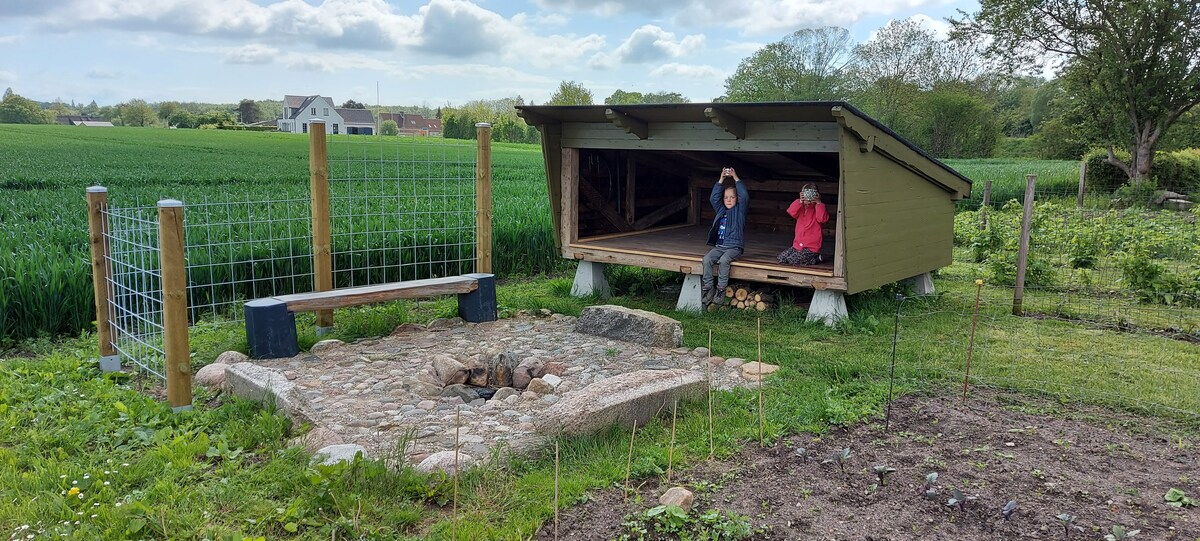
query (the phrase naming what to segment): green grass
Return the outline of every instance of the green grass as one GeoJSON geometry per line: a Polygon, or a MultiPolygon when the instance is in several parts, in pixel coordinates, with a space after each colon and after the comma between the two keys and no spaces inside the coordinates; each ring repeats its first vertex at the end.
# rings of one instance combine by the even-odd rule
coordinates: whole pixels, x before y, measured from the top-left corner
{"type": "Polygon", "coordinates": [[[1044,196],[1055,195],[1074,199],[1077,194],[1079,178],[1079,161],[1041,160],[1017,158],[1003,158],[1001,159],[952,159],[943,161],[973,181],[971,198],[959,205],[976,209],[982,200],[985,182],[992,181],[991,203],[998,205],[1012,199],[1023,201],[1027,174],[1037,175],[1036,186],[1037,193],[1044,196]]]}
{"type": "MultiPolygon", "coordinates": [[[[302,450],[285,446],[296,429],[272,412],[238,400],[199,394],[195,411],[179,414],[138,391],[147,381],[105,378],[87,358],[93,349],[79,340],[32,360],[7,360],[0,371],[0,422],[9,429],[0,433],[0,497],[13,504],[0,507],[0,528],[15,529],[26,523],[52,537],[218,539],[263,536],[269,539],[325,539],[343,537],[445,539],[451,534],[450,481],[375,462],[332,468],[311,467],[302,450]],[[73,485],[85,496],[66,497],[73,485]]],[[[1009,316],[1011,297],[1003,289],[986,287],[971,371],[972,382],[1072,402],[1095,404],[1177,420],[1190,430],[1200,429],[1200,355],[1193,344],[1149,335],[1110,332],[1072,323],[1009,316]]],[[[794,431],[824,433],[830,426],[854,424],[879,414],[887,399],[894,301],[890,290],[851,297],[852,318],[836,330],[804,322],[805,310],[787,305],[762,317],[764,359],[783,368],[765,387],[765,433],[769,444],[794,431]]],[[[941,273],[938,298],[905,301],[896,366],[897,393],[928,392],[961,386],[975,291],[970,270],[955,266],[941,273]]],[[[475,470],[460,480],[458,536],[465,539],[526,539],[553,515],[553,450],[549,446],[528,460],[500,457],[491,467],[475,470]]],[[[662,273],[621,268],[614,270],[615,303],[665,313],[682,320],[687,347],[706,345],[711,329],[716,355],[756,358],[756,315],[733,312],[697,315],[672,312],[674,297],[644,292],[662,285],[662,273]]],[[[590,491],[623,482],[629,433],[616,430],[560,442],[560,502],[569,506],[590,491]]],[[[338,311],[336,336],[346,340],[388,333],[396,324],[453,315],[453,298],[338,311]]],[[[758,441],[758,396],[750,390],[716,395],[717,455],[727,457],[758,441]]],[[[567,297],[568,278],[505,280],[498,289],[501,314],[544,308],[576,315],[590,300],[567,297]]],[[[680,410],[673,466],[678,469],[705,459],[709,450],[704,404],[685,404],[680,410]]],[[[659,420],[638,431],[632,463],[636,480],[665,476],[670,423],[659,420]]],[[[240,330],[214,326],[192,341],[198,366],[232,344],[245,347],[240,330]]]]}

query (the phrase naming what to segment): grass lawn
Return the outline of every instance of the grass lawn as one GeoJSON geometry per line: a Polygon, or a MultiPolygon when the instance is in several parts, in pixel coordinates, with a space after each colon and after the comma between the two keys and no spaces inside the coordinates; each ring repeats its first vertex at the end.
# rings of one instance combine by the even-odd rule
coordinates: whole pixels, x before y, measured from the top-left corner
{"type": "MultiPolygon", "coordinates": [[[[31,532],[44,537],[220,539],[256,538],[327,539],[334,537],[445,539],[450,535],[452,483],[446,478],[424,476],[377,461],[330,467],[310,466],[303,450],[285,444],[297,429],[272,412],[239,400],[199,394],[195,411],[173,415],[164,403],[138,391],[154,381],[101,375],[88,360],[94,349],[84,338],[63,344],[31,344],[35,357],[7,360],[0,374],[0,419],[8,429],[0,434],[0,497],[10,503],[0,510],[0,527],[15,531],[28,524],[31,532]]],[[[1200,358],[1195,345],[1158,336],[1111,332],[1073,323],[1012,317],[1003,291],[986,288],[971,368],[973,382],[1176,419],[1182,435],[1200,427],[1194,412],[1200,410],[1200,358]]],[[[850,298],[853,316],[837,330],[804,322],[804,309],[785,306],[763,317],[763,358],[783,368],[766,388],[764,413],[768,443],[792,431],[820,432],[879,414],[886,402],[895,301],[891,292],[879,291],[850,298]]],[[[898,393],[933,392],[962,384],[976,285],[953,267],[937,281],[940,297],[904,301],[895,370],[898,393]]],[[[530,459],[499,457],[492,467],[476,469],[460,479],[458,536],[464,539],[525,539],[553,515],[553,453],[549,449],[530,459]]],[[[667,313],[683,322],[686,346],[706,345],[711,329],[716,355],[756,358],[756,316],[739,313],[674,314],[672,296],[643,294],[673,279],[667,273],[613,268],[615,303],[667,313]]],[[[591,490],[623,482],[629,434],[615,431],[561,442],[560,502],[569,506],[591,490]]],[[[400,323],[454,314],[453,299],[341,311],[336,338],[349,339],[386,333],[400,323]]],[[[569,278],[507,280],[498,290],[503,314],[540,307],[575,315],[590,300],[568,297],[569,278]]],[[[727,457],[758,438],[757,395],[744,391],[717,395],[717,454],[727,457]]],[[[676,468],[705,459],[709,450],[704,404],[681,407],[674,459],[676,468]]],[[[635,478],[665,475],[670,428],[660,421],[638,431],[632,462],[635,478]]],[[[209,362],[223,349],[245,347],[236,327],[197,328],[193,343],[197,364],[209,362]]]]}

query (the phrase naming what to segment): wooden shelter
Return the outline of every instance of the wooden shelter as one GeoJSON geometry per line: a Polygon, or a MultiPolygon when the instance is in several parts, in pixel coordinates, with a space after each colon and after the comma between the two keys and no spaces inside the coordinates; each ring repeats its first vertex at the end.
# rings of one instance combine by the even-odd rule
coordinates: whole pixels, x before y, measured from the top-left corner
{"type": "Polygon", "coordinates": [[[907,278],[920,277],[951,262],[954,201],[970,196],[971,181],[845,102],[817,102],[675,104],[604,106],[518,106],[519,115],[540,131],[557,241],[563,257],[581,261],[575,291],[584,294],[605,286],[597,264],[616,263],[688,273],[679,307],[698,309],[700,264],[714,212],[707,198],[723,167],[735,167],[751,194],[744,255],[733,263],[731,279],[815,288],[817,292],[810,315],[830,321],[845,314],[844,296],[907,278]],[[822,263],[811,267],[779,265],[775,256],[791,244],[795,222],[785,212],[805,182],[815,182],[831,217],[823,232],[822,263]]]}

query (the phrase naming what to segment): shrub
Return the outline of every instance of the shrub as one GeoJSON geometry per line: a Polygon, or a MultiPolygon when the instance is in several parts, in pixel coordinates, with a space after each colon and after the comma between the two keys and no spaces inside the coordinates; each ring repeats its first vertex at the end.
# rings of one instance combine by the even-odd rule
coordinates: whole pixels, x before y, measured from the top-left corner
{"type": "Polygon", "coordinates": [[[397,123],[393,120],[384,120],[380,127],[381,135],[394,136],[399,134],[399,129],[397,123]]]}
{"type": "MultiPolygon", "coordinates": [[[[1037,251],[1031,249],[1027,258],[1025,280],[1025,287],[1029,288],[1038,287],[1051,287],[1055,285],[1057,277],[1054,267],[1037,251]]],[[[993,283],[1011,286],[1015,285],[1018,255],[1016,251],[1010,251],[1006,250],[989,255],[985,262],[992,278],[993,283]]]]}
{"type": "MultiPolygon", "coordinates": [[[[1184,193],[1194,193],[1200,191],[1200,149],[1193,148],[1169,152],[1157,152],[1151,165],[1151,173],[1159,188],[1184,193]]],[[[1128,176],[1117,167],[1106,162],[1107,150],[1095,147],[1084,156],[1088,168],[1086,181],[1089,191],[1113,192],[1128,183],[1128,176]]],[[[1129,153],[1123,150],[1115,150],[1114,153],[1118,159],[1126,161],[1130,159],[1129,153]]]]}
{"type": "MultiPolygon", "coordinates": [[[[1119,168],[1107,162],[1107,150],[1102,148],[1093,148],[1084,155],[1083,160],[1087,163],[1086,187],[1089,192],[1099,192],[1110,193],[1128,182],[1128,176],[1119,168]]],[[[1128,152],[1116,148],[1114,153],[1119,160],[1130,160],[1128,152]]]]}

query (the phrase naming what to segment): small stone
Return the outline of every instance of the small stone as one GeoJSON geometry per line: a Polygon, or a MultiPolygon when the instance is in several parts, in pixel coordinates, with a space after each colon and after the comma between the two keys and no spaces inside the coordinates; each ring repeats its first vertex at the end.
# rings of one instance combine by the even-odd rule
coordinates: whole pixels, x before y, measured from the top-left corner
{"type": "Polygon", "coordinates": [[[1004,446],[1005,445],[1007,447],[1014,447],[1016,443],[1012,442],[1005,442],[1004,446]]]}
{"type": "Polygon", "coordinates": [[[528,391],[540,394],[549,394],[554,391],[554,387],[547,382],[542,378],[536,378],[531,380],[528,386],[528,391]]]}
{"type": "Polygon", "coordinates": [[[539,398],[538,393],[531,391],[527,390],[527,391],[522,392],[521,397],[526,400],[535,400],[539,398]]]}
{"type": "Polygon", "coordinates": [[[730,358],[725,361],[724,365],[728,368],[737,368],[741,366],[746,363],[746,360],[741,358],[730,358]]]}
{"type": "MultiPolygon", "coordinates": [[[[222,388],[225,382],[225,377],[227,364],[219,363],[212,363],[201,368],[197,371],[194,377],[194,383],[210,388],[222,388]]],[[[229,353],[237,353],[235,352],[226,352],[229,353]]]]}
{"type": "Polygon", "coordinates": [[[432,400],[422,400],[416,405],[418,409],[419,408],[427,411],[432,410],[437,406],[436,402],[432,400]]]}
{"type": "Polygon", "coordinates": [[[219,364],[232,365],[241,362],[245,362],[249,360],[245,354],[237,351],[225,351],[216,358],[213,364],[219,364]]]}
{"type": "Polygon", "coordinates": [[[461,384],[466,383],[469,376],[469,372],[466,366],[449,355],[441,354],[435,354],[431,360],[431,365],[440,382],[444,385],[461,384]]]}
{"type": "Polygon", "coordinates": [[[692,493],[686,489],[681,487],[672,487],[663,494],[659,499],[660,504],[665,506],[670,505],[675,505],[686,511],[690,509],[693,503],[694,498],[692,493]]]}
{"type": "Polygon", "coordinates": [[[693,356],[704,358],[709,357],[711,354],[710,350],[706,347],[697,347],[690,351],[693,356]]]}
{"type": "Polygon", "coordinates": [[[545,383],[549,384],[552,388],[556,388],[562,383],[562,379],[558,376],[551,374],[544,374],[541,378],[545,383]]]}
{"type": "Polygon", "coordinates": [[[361,453],[363,459],[367,458],[367,451],[363,446],[355,444],[340,444],[329,446],[322,448],[315,453],[313,457],[314,462],[319,460],[323,465],[331,465],[342,461],[351,462],[361,453]]]}
{"type": "Polygon", "coordinates": [[[560,399],[560,397],[553,394],[549,394],[542,397],[542,402],[549,404],[553,404],[557,403],[560,399]]]}
{"type": "Polygon", "coordinates": [[[410,323],[404,323],[393,330],[393,335],[419,332],[423,332],[427,330],[425,326],[422,326],[418,324],[410,323]]]}
{"type": "Polygon", "coordinates": [[[519,395],[521,393],[513,387],[504,387],[497,390],[493,396],[491,400],[506,401],[506,403],[508,398],[519,395]]]}
{"type": "Polygon", "coordinates": [[[708,363],[714,366],[723,366],[726,362],[723,357],[715,356],[711,356],[707,358],[708,363]]]}
{"type": "Polygon", "coordinates": [[[317,427],[304,434],[293,438],[289,441],[289,445],[299,445],[304,447],[309,453],[315,453],[323,448],[343,443],[342,438],[335,432],[327,428],[321,427],[317,427]]]}
{"type": "Polygon", "coordinates": [[[310,352],[315,354],[325,352],[345,344],[343,341],[335,339],[320,340],[310,348],[310,352]]]}
{"type": "Polygon", "coordinates": [[[469,467],[475,462],[472,456],[464,453],[457,453],[457,457],[455,451],[441,451],[430,455],[421,461],[415,468],[418,471],[425,473],[431,473],[438,470],[443,471],[448,474],[452,474],[456,472],[455,465],[457,461],[459,471],[469,467]]]}
{"type": "Polygon", "coordinates": [[[758,381],[761,377],[765,377],[778,371],[779,367],[775,365],[754,361],[741,366],[742,375],[748,380],[753,381],[758,381]]]}

